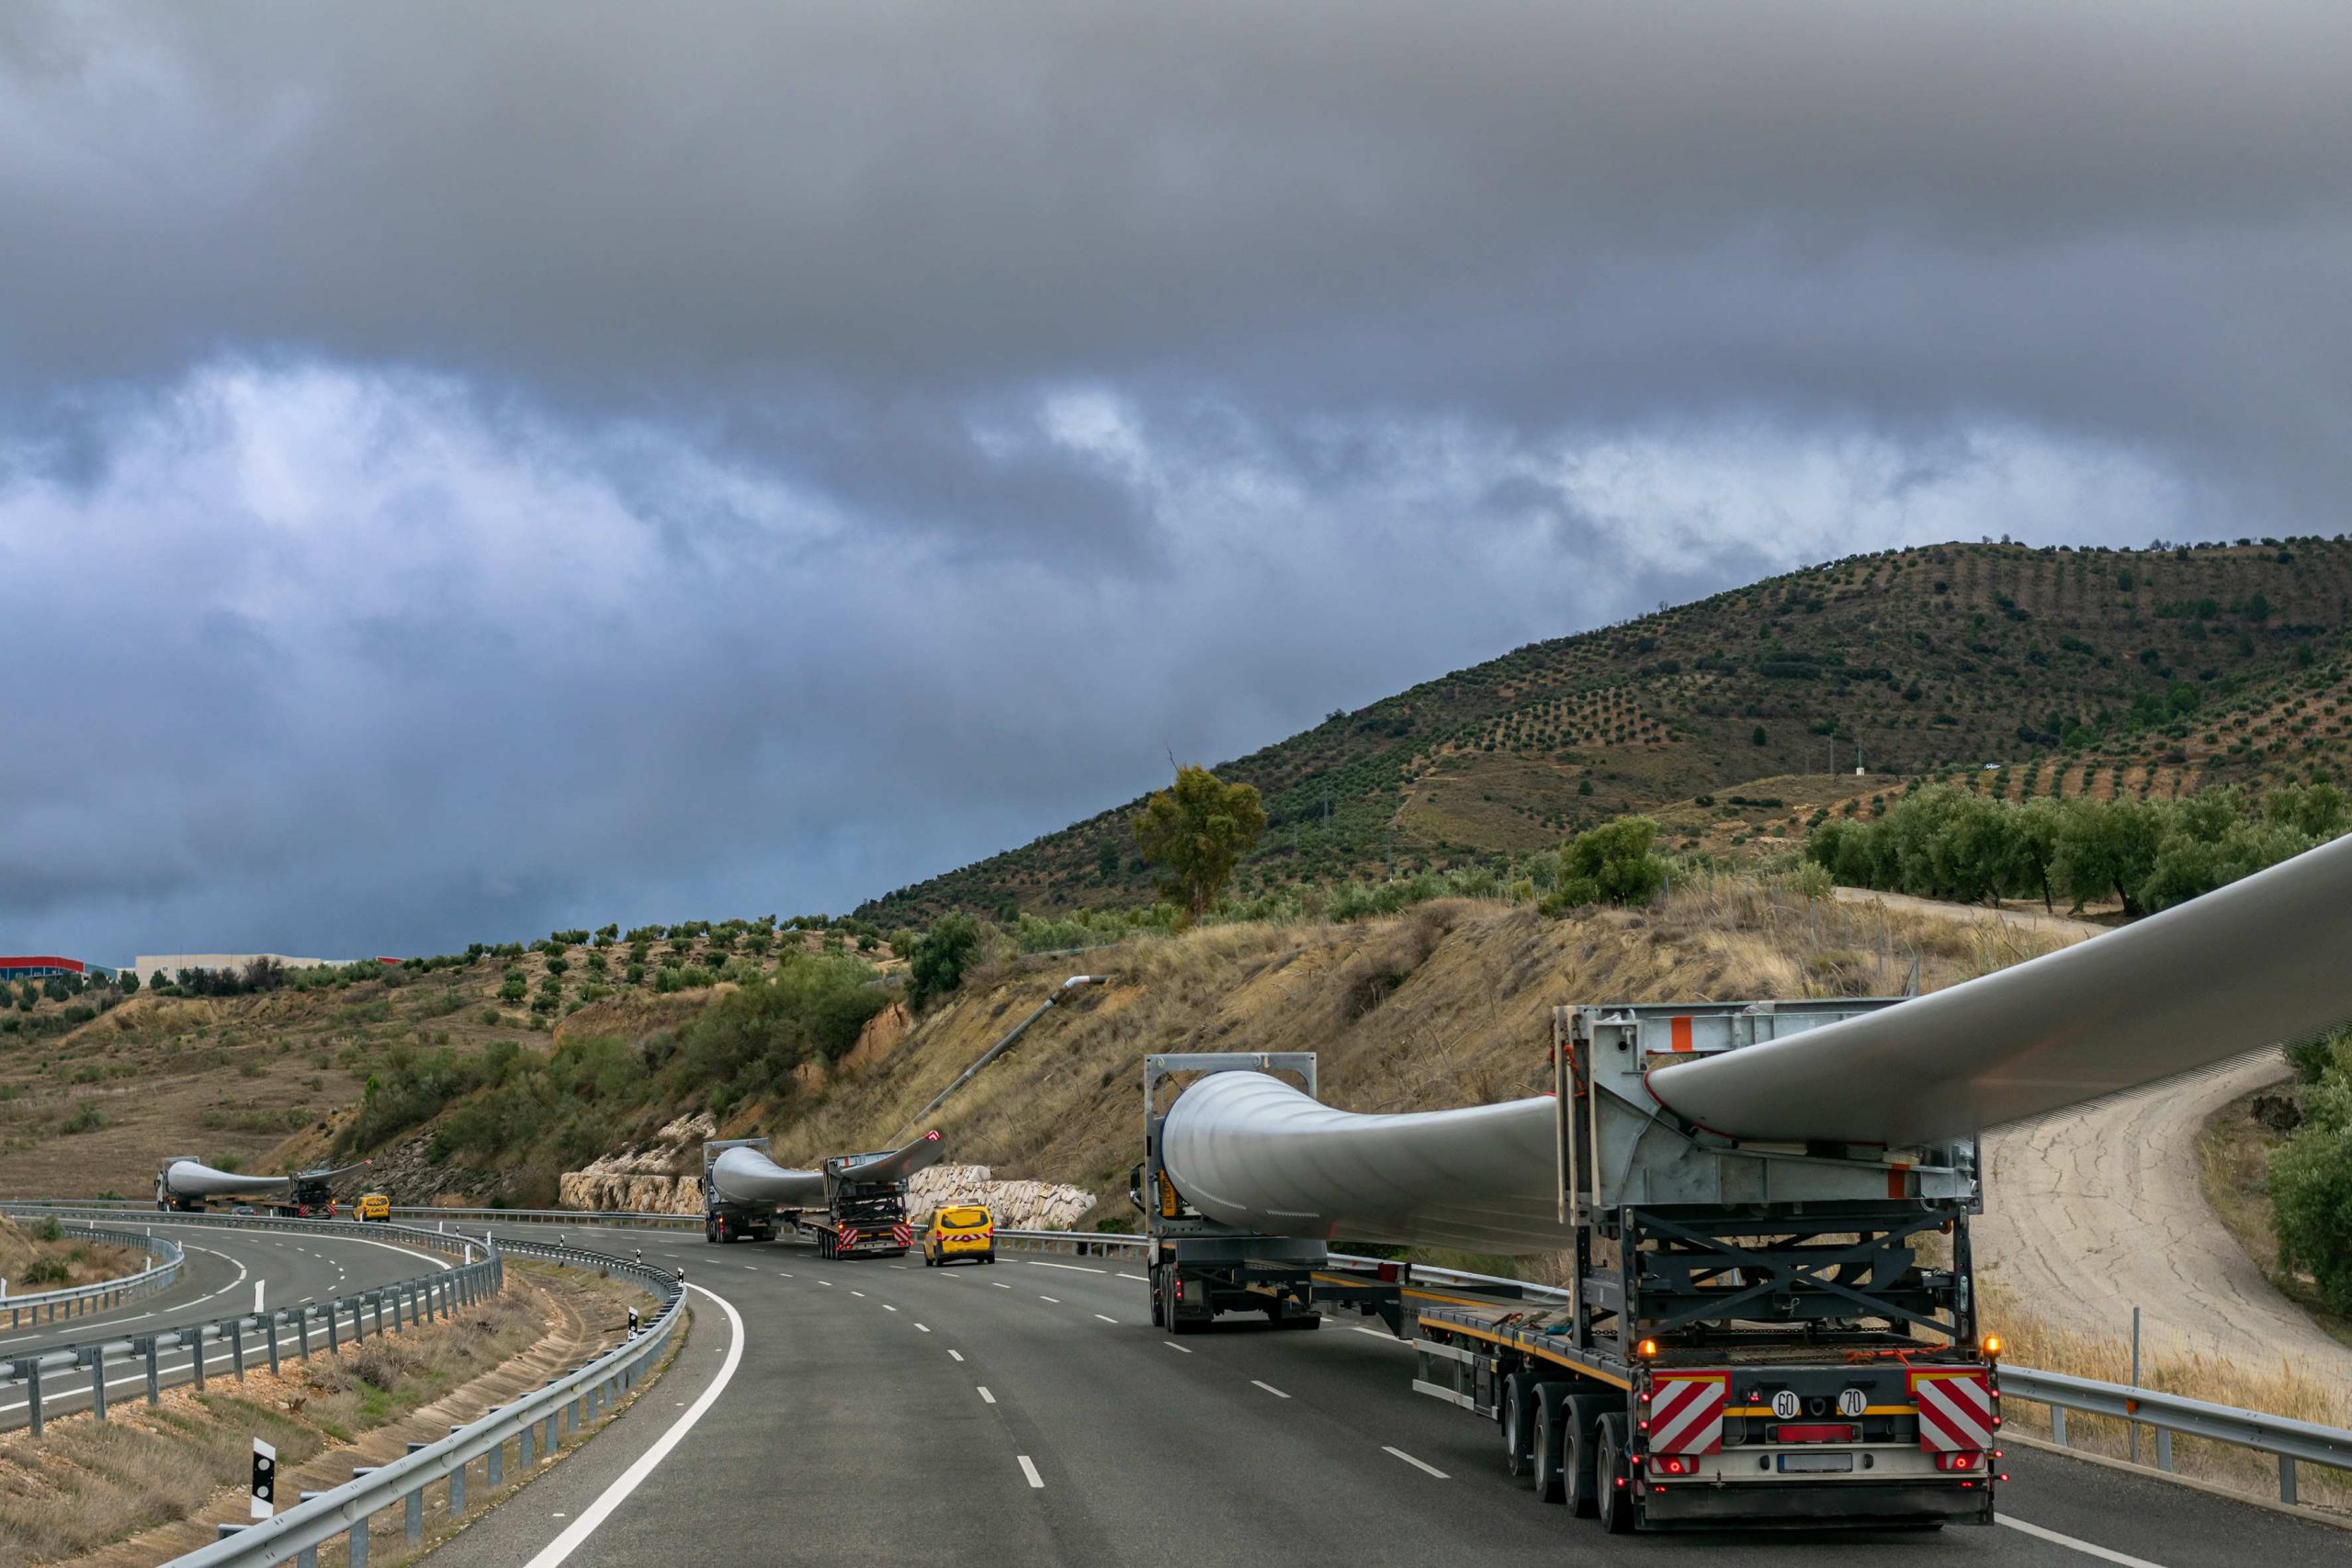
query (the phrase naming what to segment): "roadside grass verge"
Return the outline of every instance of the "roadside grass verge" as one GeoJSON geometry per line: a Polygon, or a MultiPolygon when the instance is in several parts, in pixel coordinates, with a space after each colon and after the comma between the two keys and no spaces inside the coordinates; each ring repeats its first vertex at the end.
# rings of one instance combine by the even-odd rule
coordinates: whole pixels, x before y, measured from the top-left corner
{"type": "Polygon", "coordinates": [[[571,1270],[510,1262],[507,1291],[453,1317],[284,1364],[279,1373],[250,1370],[242,1383],[217,1372],[206,1391],[168,1389],[153,1410],[136,1399],[119,1399],[104,1424],[86,1414],[53,1417],[40,1442],[22,1430],[0,1437],[0,1568],[124,1568],[161,1561],[213,1539],[212,1520],[243,1520],[252,1439],[269,1440],[279,1453],[281,1497],[346,1483],[353,1466],[396,1459],[408,1440],[429,1440],[568,1366],[586,1361],[615,1340],[629,1303],[650,1300],[634,1286],[571,1270]]]}

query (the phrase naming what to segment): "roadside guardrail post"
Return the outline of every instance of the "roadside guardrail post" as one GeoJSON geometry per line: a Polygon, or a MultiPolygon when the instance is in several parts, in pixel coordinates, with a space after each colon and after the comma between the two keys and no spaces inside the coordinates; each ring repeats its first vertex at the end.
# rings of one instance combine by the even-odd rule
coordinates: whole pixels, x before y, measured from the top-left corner
{"type": "Polygon", "coordinates": [[[503,1451],[504,1446],[503,1438],[488,1450],[485,1459],[485,1483],[494,1490],[503,1484],[503,1451]]]}
{"type": "Polygon", "coordinates": [[[295,1318],[299,1354],[306,1362],[311,1354],[310,1342],[310,1307],[306,1304],[298,1306],[295,1318]]]}
{"type": "Polygon", "coordinates": [[[245,1374],[243,1346],[243,1319],[233,1317],[222,1325],[231,1343],[232,1369],[238,1381],[243,1381],[245,1374]]]}
{"type": "Polygon", "coordinates": [[[159,1404],[160,1387],[157,1337],[151,1335],[137,1343],[135,1350],[143,1357],[146,1402],[151,1408],[159,1404]]]}
{"type": "Polygon", "coordinates": [[[2050,1407],[2052,1442],[2062,1448],[2067,1446],[2065,1408],[2053,1403],[2050,1407]]]}
{"type": "Polygon", "coordinates": [[[557,1452],[560,1438],[557,1427],[559,1416],[555,1414],[551,1414],[544,1419],[545,1458],[551,1461],[557,1452]]]}
{"type": "Polygon", "coordinates": [[[2282,1503],[2291,1506],[2297,1504],[2297,1482],[2296,1461],[2291,1455],[2280,1454],[2279,1459],[2279,1495],[2282,1503]]]}
{"type": "MultiPolygon", "coordinates": [[[[423,1487],[419,1486],[408,1493],[403,1500],[404,1511],[405,1539],[409,1546],[415,1547],[422,1542],[424,1501],[423,1487]]],[[[406,1445],[406,1451],[412,1455],[427,1445],[412,1441],[406,1445]]]]}
{"type": "Polygon", "coordinates": [[[78,1359],[88,1371],[90,1388],[91,1408],[97,1421],[103,1424],[107,1416],[105,1369],[105,1348],[102,1343],[81,1352],[78,1359]]]}
{"type": "Polygon", "coordinates": [[[274,1312],[266,1315],[265,1322],[268,1362],[271,1372],[275,1375],[279,1371],[279,1325],[277,1314],[274,1312]]]}
{"type": "MultiPolygon", "coordinates": [[[[347,1568],[367,1568],[368,1557],[368,1536],[371,1516],[364,1511],[352,1524],[347,1533],[347,1568]]],[[[373,1472],[377,1467],[370,1466],[353,1467],[353,1478],[356,1480],[373,1472]]]]}
{"type": "Polygon", "coordinates": [[[526,1424],[519,1436],[518,1468],[526,1474],[534,1464],[534,1444],[535,1429],[533,1426],[526,1424]]]}
{"type": "Polygon", "coordinates": [[[2173,1469],[2172,1433],[2169,1427],[2160,1426],[2154,1428],[2155,1459],[2158,1469],[2168,1472],[2173,1469]]]}
{"type": "Polygon", "coordinates": [[[44,1426],[40,1361],[37,1358],[17,1360],[15,1366],[15,1374],[17,1380],[25,1382],[28,1390],[28,1416],[29,1431],[36,1439],[41,1437],[44,1426]]]}
{"type": "Polygon", "coordinates": [[[364,1337],[364,1324],[362,1316],[362,1303],[356,1298],[349,1303],[352,1318],[352,1336],[355,1345],[364,1337]]]}
{"type": "Polygon", "coordinates": [[[204,1345],[204,1326],[199,1325],[187,1331],[182,1343],[192,1346],[191,1359],[193,1382],[199,1393],[206,1387],[206,1372],[204,1345]]]}
{"type": "Polygon", "coordinates": [[[326,1306],[323,1314],[327,1334],[327,1348],[330,1353],[339,1354],[339,1348],[337,1323],[332,1301],[326,1306]]]}
{"type": "Polygon", "coordinates": [[[435,1282],[429,1276],[423,1283],[422,1291],[425,1321],[431,1322],[435,1318],[434,1299],[435,1282]]]}

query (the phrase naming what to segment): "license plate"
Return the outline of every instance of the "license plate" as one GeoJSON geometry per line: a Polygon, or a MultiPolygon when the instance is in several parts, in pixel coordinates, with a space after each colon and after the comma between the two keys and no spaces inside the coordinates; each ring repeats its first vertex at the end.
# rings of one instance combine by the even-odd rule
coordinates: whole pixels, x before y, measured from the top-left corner
{"type": "Polygon", "coordinates": [[[1854,1456],[1850,1453],[1785,1453],[1779,1457],[1779,1470],[1783,1472],[1850,1472],[1854,1467],[1854,1456]]]}

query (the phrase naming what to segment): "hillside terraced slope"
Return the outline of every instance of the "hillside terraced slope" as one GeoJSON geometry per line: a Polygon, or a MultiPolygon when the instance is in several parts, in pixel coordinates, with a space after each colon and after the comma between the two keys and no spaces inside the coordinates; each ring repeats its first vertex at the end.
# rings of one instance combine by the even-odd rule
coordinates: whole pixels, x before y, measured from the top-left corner
{"type": "MultiPolygon", "coordinates": [[[[1412,688],[1219,767],[1265,795],[1271,826],[1240,879],[1245,891],[1539,848],[1626,810],[1657,810],[1748,784],[1778,811],[1838,797],[1829,759],[1849,775],[1858,753],[1875,776],[2012,763],[1997,787],[2072,794],[2183,793],[2208,782],[2253,782],[2341,766],[2348,754],[2345,629],[2352,613],[2352,542],[2312,538],[2199,549],[2114,551],[1959,544],[1858,557],[1782,576],[1612,627],[1533,645],[1412,688]]],[[[1049,910],[1136,901],[1150,886],[1127,826],[1132,802],[1015,849],[877,899],[859,913],[883,924],[922,923],[949,908],[1049,910]]]]}

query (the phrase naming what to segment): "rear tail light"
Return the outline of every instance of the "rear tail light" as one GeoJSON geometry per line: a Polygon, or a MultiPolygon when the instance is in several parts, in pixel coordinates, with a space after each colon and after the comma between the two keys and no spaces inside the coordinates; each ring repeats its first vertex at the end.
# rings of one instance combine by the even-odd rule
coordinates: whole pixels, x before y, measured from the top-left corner
{"type": "Polygon", "coordinates": [[[1697,1461],[1695,1458],[1680,1455],[1652,1455],[1651,1461],[1652,1469],[1662,1475],[1689,1475],[1696,1472],[1697,1461]]]}
{"type": "Polygon", "coordinates": [[[1937,1469],[1946,1471],[1973,1471],[1981,1468],[1984,1456],[1976,1451],[1939,1452],[1936,1456],[1937,1469]]]}

